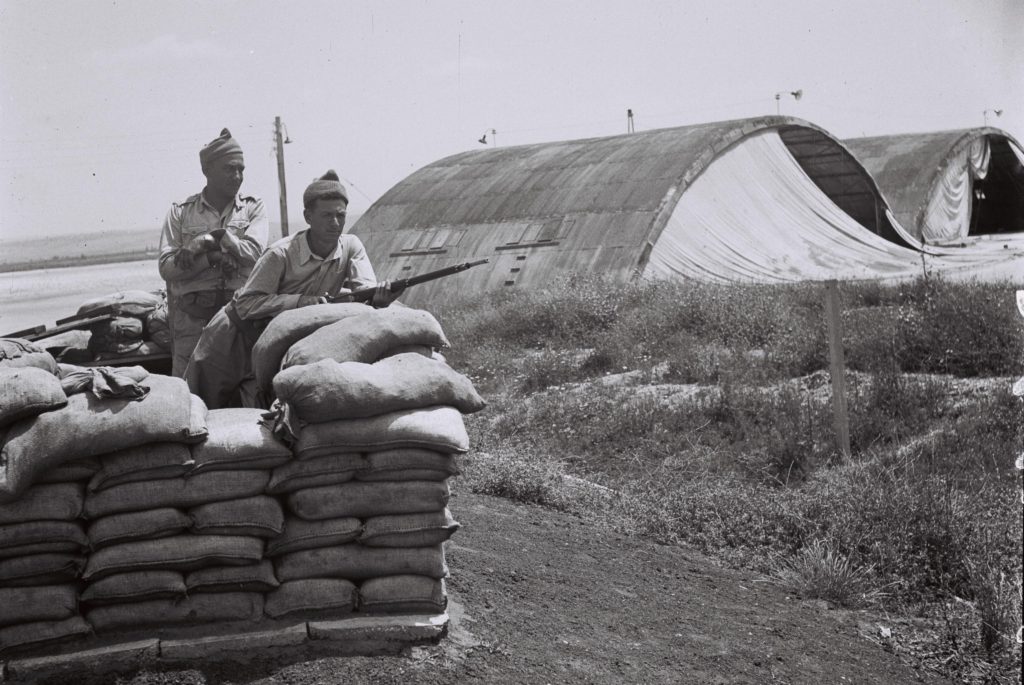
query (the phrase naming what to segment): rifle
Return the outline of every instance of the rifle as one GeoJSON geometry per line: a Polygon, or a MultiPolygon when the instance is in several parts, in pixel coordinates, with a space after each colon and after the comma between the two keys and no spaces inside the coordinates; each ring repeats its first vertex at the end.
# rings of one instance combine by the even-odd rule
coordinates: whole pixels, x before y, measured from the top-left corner
{"type": "MultiPolygon", "coordinates": [[[[479,265],[490,262],[485,258],[476,261],[466,262],[406,278],[391,281],[389,288],[390,293],[399,293],[411,286],[449,276],[479,265]]],[[[329,297],[330,301],[369,302],[376,291],[376,285],[357,289],[339,298],[329,297]]]]}

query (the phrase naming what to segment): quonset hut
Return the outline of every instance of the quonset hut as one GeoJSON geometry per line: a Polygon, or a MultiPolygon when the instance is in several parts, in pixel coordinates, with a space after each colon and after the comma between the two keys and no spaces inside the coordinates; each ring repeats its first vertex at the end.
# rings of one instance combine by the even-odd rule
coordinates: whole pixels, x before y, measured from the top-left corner
{"type": "MultiPolygon", "coordinates": [[[[600,273],[622,283],[633,277],[688,278],[725,282],[781,282],[823,279],[899,279],[920,276],[923,262],[910,237],[895,222],[873,178],[842,142],[815,125],[790,117],[775,116],[648,131],[625,135],[466,152],[447,157],[418,170],[389,190],[362,216],[352,229],[365,243],[380,278],[401,278],[486,256],[492,263],[445,280],[419,285],[402,298],[413,306],[443,301],[449,292],[475,292],[513,287],[538,288],[569,272],[600,273]]],[[[964,263],[949,266],[965,272],[964,263]]]]}
{"type": "Polygon", "coordinates": [[[986,127],[972,129],[848,139],[843,142],[874,177],[900,225],[920,243],[934,245],[960,244],[975,236],[1024,232],[1024,148],[1008,133],[994,128],[986,127]]]}

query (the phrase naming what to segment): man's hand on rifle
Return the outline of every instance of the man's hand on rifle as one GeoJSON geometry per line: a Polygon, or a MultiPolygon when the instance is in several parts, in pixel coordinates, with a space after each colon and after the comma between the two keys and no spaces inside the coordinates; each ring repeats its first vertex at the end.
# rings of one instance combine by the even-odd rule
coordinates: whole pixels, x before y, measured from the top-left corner
{"type": "Polygon", "coordinates": [[[401,293],[401,291],[395,292],[391,291],[390,281],[388,280],[377,284],[376,289],[372,297],[370,302],[374,308],[387,308],[401,293]]]}
{"type": "Polygon", "coordinates": [[[205,253],[217,250],[219,246],[216,238],[210,234],[202,234],[193,238],[178,251],[174,259],[175,265],[182,269],[187,270],[192,269],[195,261],[198,257],[205,253]]]}

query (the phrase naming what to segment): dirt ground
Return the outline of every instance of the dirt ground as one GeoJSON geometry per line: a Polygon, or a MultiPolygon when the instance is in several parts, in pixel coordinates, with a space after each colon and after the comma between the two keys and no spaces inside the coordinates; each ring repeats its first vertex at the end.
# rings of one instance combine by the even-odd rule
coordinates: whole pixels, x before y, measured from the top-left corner
{"type": "MultiPolygon", "coordinates": [[[[902,683],[947,681],[902,663],[867,637],[879,629],[878,618],[863,613],[833,610],[822,604],[791,599],[780,588],[749,574],[722,569],[693,552],[632,538],[565,514],[485,496],[457,492],[449,506],[463,526],[448,546],[450,611],[450,633],[436,645],[410,648],[403,655],[371,657],[321,657],[288,664],[251,654],[246,662],[205,664],[186,669],[127,674],[115,680],[122,685],[248,685],[338,683],[692,683],[902,683]]],[[[84,678],[82,683],[116,682],[110,677],[84,678]]]]}

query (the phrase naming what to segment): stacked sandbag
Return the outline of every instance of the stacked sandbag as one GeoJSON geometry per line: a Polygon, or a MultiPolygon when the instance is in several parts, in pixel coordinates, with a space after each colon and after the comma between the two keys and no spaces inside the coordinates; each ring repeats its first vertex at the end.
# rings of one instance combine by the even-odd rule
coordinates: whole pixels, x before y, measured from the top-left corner
{"type": "Polygon", "coordinates": [[[78,597],[79,589],[78,579],[85,563],[88,543],[81,520],[85,485],[81,481],[32,485],[16,501],[0,505],[0,655],[19,648],[40,646],[86,636],[91,630],[79,611],[78,597]]]}
{"type": "Polygon", "coordinates": [[[456,455],[467,451],[470,445],[461,414],[481,410],[485,405],[468,380],[431,353],[448,343],[437,321],[427,312],[411,309],[365,309],[321,327],[296,340],[282,357],[272,383],[274,395],[302,424],[293,448],[296,460],[275,469],[267,490],[285,500],[284,534],[268,543],[267,556],[272,558],[281,587],[267,596],[265,610],[270,618],[303,615],[315,609],[377,613],[438,613],[445,608],[444,578],[449,574],[442,545],[459,527],[448,510],[449,478],[457,474],[456,455]]]}
{"type": "Polygon", "coordinates": [[[207,440],[190,446],[171,443],[152,444],[104,456],[103,467],[90,481],[84,507],[92,550],[82,576],[88,584],[82,595],[87,619],[98,634],[156,626],[260,620],[263,615],[263,595],[279,586],[270,563],[264,557],[265,541],[282,533],[283,513],[279,501],[265,493],[272,469],[292,460],[292,451],[261,424],[261,410],[232,408],[206,412],[207,440]]]}
{"type": "Polygon", "coordinates": [[[36,408],[14,412],[14,422],[0,428],[0,625],[0,654],[89,634],[92,629],[80,610],[82,581],[93,547],[84,517],[87,488],[96,480],[112,480],[104,471],[106,459],[164,443],[190,455],[189,444],[206,438],[206,408],[181,379],[150,375],[141,368],[122,369],[62,367],[63,379],[34,367],[0,368],[3,389],[22,388],[15,396],[21,406],[36,408]],[[21,374],[32,374],[34,401],[21,401],[28,396],[21,374]]]}
{"type": "Polygon", "coordinates": [[[170,334],[167,322],[167,305],[163,294],[137,290],[126,290],[87,300],[78,309],[76,316],[82,318],[109,313],[113,317],[94,323],[88,328],[90,334],[85,349],[71,348],[64,350],[58,360],[70,363],[103,360],[112,360],[129,355],[148,355],[168,352],[170,348],[170,334]]]}
{"type": "Polygon", "coordinates": [[[51,353],[36,343],[20,338],[0,338],[0,368],[9,368],[34,367],[42,369],[54,375],[58,374],[57,362],[51,353]]]}

